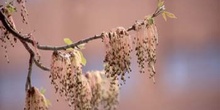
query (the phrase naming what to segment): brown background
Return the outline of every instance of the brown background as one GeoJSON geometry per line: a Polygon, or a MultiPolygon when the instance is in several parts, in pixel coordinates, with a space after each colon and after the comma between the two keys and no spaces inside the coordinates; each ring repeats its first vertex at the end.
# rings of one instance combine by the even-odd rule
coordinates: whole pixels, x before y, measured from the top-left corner
{"type": "MultiPolygon", "coordinates": [[[[220,110],[220,20],[220,4],[219,0],[165,0],[166,8],[169,11],[175,13],[178,19],[169,19],[166,23],[161,16],[156,18],[156,21],[160,36],[158,50],[157,49],[158,58],[156,68],[158,73],[156,77],[157,83],[153,84],[148,78],[148,74],[138,74],[137,63],[133,61],[131,77],[127,82],[127,84],[122,87],[120,99],[119,110],[209,110],[220,110]]],[[[63,38],[68,37],[75,41],[97,34],[99,34],[103,31],[107,31],[118,26],[128,27],[133,24],[135,20],[142,19],[146,15],[154,12],[156,5],[156,0],[76,0],[28,0],[27,7],[30,14],[29,19],[30,25],[28,26],[22,24],[18,13],[14,15],[18,29],[24,33],[32,32],[35,29],[34,36],[41,44],[56,45],[63,45],[63,38]]],[[[22,110],[24,105],[24,98],[25,96],[24,87],[28,64],[28,54],[19,42],[15,48],[8,48],[11,64],[7,64],[4,55],[4,50],[0,47],[0,110],[22,110]]],[[[48,78],[49,73],[41,70],[34,66],[32,79],[34,86],[41,87],[47,88],[46,97],[50,99],[52,103],[51,110],[69,109],[67,105],[64,101],[56,102],[56,96],[48,78]]],[[[84,70],[102,70],[102,61],[104,57],[104,49],[100,39],[87,44],[86,49],[83,51],[88,62],[84,70]]],[[[50,65],[50,59],[51,51],[46,52],[41,51],[42,60],[45,65],[50,65]]]]}

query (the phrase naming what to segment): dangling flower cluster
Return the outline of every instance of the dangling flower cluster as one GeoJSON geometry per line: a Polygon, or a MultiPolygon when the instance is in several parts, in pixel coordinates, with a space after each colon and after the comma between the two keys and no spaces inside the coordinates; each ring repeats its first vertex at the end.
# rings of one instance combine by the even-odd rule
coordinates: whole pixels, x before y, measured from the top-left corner
{"type": "Polygon", "coordinates": [[[146,71],[145,67],[146,65],[148,66],[148,70],[150,74],[150,78],[152,78],[155,83],[154,74],[155,76],[156,72],[154,66],[155,66],[156,60],[156,48],[158,44],[158,35],[156,26],[154,22],[153,18],[146,17],[144,21],[144,27],[141,27],[141,24],[137,22],[136,21],[135,28],[136,32],[137,30],[137,34],[135,38],[135,45],[136,43],[135,49],[137,58],[137,62],[139,65],[140,69],[140,73],[145,73],[146,71]]]}
{"type": "Polygon", "coordinates": [[[111,110],[116,108],[118,103],[118,97],[119,93],[118,80],[112,80],[112,78],[107,78],[105,74],[105,71],[90,71],[85,73],[87,74],[82,74],[81,64],[79,63],[80,57],[77,57],[76,51],[72,50],[73,51],[66,51],[54,52],[52,56],[51,72],[50,76],[51,80],[51,84],[54,85],[55,91],[59,92],[60,96],[65,96],[66,101],[68,101],[70,106],[74,108],[74,110],[97,110],[101,108],[104,108],[108,110],[111,110]],[[111,84],[114,83],[114,85],[111,84]]]}
{"type": "Polygon", "coordinates": [[[60,96],[65,96],[65,100],[69,102],[69,106],[73,107],[76,110],[87,109],[91,108],[90,103],[91,95],[91,90],[89,86],[89,84],[85,77],[85,76],[82,75],[82,71],[80,61],[81,60],[77,51],[73,50],[71,51],[66,51],[58,52],[54,52],[52,56],[51,72],[50,76],[51,80],[51,84],[54,85],[54,86],[56,93],[59,92],[60,96]]]}
{"type": "MultiPolygon", "coordinates": [[[[8,64],[9,62],[7,51],[7,42],[8,40],[10,44],[13,48],[14,47],[14,43],[18,42],[17,41],[17,39],[15,37],[11,38],[11,36],[10,38],[11,34],[4,26],[0,25],[0,41],[2,42],[1,47],[4,48],[5,52],[5,59],[6,57],[8,64]]],[[[13,9],[12,4],[8,4],[0,10],[1,11],[2,11],[7,18],[11,27],[16,30],[15,24],[10,12],[10,10],[12,7],[13,9]]]]}
{"type": "Polygon", "coordinates": [[[103,93],[102,99],[102,103],[104,107],[104,109],[109,110],[116,110],[117,108],[117,106],[119,102],[119,85],[118,87],[119,81],[117,80],[112,79],[114,78],[107,78],[103,73],[103,85],[106,85],[102,87],[105,87],[102,89],[103,93]]]}
{"type": "MultiPolygon", "coordinates": [[[[2,26],[0,26],[0,30],[1,34],[0,32],[1,36],[0,34],[0,40],[2,43],[1,42],[1,47],[4,48],[5,52],[4,58],[5,57],[6,58],[8,63],[9,63],[8,53],[7,46],[7,41],[9,41],[12,47],[14,47],[14,43],[9,36],[10,35],[9,31],[8,31],[2,26]]],[[[14,40],[15,42],[17,41],[15,40],[14,40]]]]}
{"type": "Polygon", "coordinates": [[[25,3],[26,3],[26,0],[17,0],[17,3],[20,4],[21,8],[21,12],[22,22],[26,24],[28,24],[27,18],[25,18],[29,15],[28,14],[25,3]]]}
{"type": "Polygon", "coordinates": [[[99,71],[89,71],[87,72],[86,72],[85,76],[87,79],[89,83],[92,93],[92,98],[90,102],[91,104],[92,110],[98,110],[99,108],[102,97],[102,79],[100,73],[103,73],[99,71]]]}
{"type": "Polygon", "coordinates": [[[118,80],[112,80],[111,78],[107,78],[105,74],[105,71],[90,71],[85,74],[85,75],[88,80],[92,91],[92,96],[91,103],[92,109],[90,110],[95,110],[102,109],[109,110],[116,109],[117,105],[119,101],[118,99],[119,93],[119,91],[118,80]],[[114,82],[115,84],[113,85],[110,83],[114,82]]]}
{"type": "Polygon", "coordinates": [[[48,110],[48,106],[45,96],[38,90],[39,89],[35,87],[31,87],[28,91],[27,89],[25,102],[25,106],[24,110],[48,110]]]}
{"type": "Polygon", "coordinates": [[[136,22],[135,27],[136,32],[137,30],[136,36],[134,38],[134,42],[133,42],[135,45],[135,50],[137,58],[137,62],[140,69],[139,73],[140,72],[141,73],[145,73],[145,63],[147,60],[147,55],[146,53],[147,49],[147,45],[146,40],[147,40],[145,36],[142,35],[143,31],[141,28],[141,26],[139,22],[136,22]]]}
{"type": "Polygon", "coordinates": [[[112,77],[115,81],[119,76],[121,80],[125,82],[125,73],[127,73],[131,72],[130,63],[131,65],[131,54],[132,48],[131,39],[129,34],[126,29],[122,28],[124,27],[119,27],[114,31],[112,31],[108,33],[103,33],[103,41],[105,44],[106,49],[106,53],[104,61],[105,70],[107,77],[112,77]]]}

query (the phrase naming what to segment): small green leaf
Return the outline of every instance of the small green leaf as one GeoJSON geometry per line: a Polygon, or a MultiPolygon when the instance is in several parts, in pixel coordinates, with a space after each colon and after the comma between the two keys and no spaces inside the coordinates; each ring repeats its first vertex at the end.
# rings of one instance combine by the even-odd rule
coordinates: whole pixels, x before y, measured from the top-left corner
{"type": "Polygon", "coordinates": [[[148,19],[148,24],[150,25],[154,24],[154,19],[152,17],[148,19]]]}
{"type": "Polygon", "coordinates": [[[158,2],[158,7],[162,7],[164,5],[164,1],[160,0],[158,2]]]}
{"type": "Polygon", "coordinates": [[[73,55],[74,60],[72,60],[74,64],[78,64],[76,65],[81,64],[84,66],[85,66],[87,62],[84,56],[83,57],[83,53],[77,49],[72,50],[74,51],[74,57],[73,55]]]}
{"type": "Polygon", "coordinates": [[[44,95],[46,91],[46,89],[45,88],[41,88],[40,91],[40,93],[44,95]]]}
{"type": "MultiPolygon", "coordinates": [[[[64,42],[68,45],[69,45],[73,44],[72,40],[71,40],[68,38],[64,38],[64,42]]],[[[73,50],[73,48],[69,48],[66,50],[73,50]]]]}
{"type": "Polygon", "coordinates": [[[85,66],[87,62],[84,56],[83,57],[83,53],[80,51],[79,51],[81,58],[81,64],[85,66]]]}
{"type": "Polygon", "coordinates": [[[7,9],[9,13],[12,13],[16,11],[16,8],[12,5],[9,3],[8,5],[7,3],[6,9],[7,9]]]}
{"type": "Polygon", "coordinates": [[[163,12],[165,13],[167,17],[172,18],[177,18],[174,14],[166,11],[163,12]]]}
{"type": "Polygon", "coordinates": [[[64,38],[64,42],[68,45],[71,45],[73,42],[68,38],[64,38]]]}
{"type": "Polygon", "coordinates": [[[155,24],[154,23],[154,18],[153,20],[152,16],[148,15],[149,16],[145,16],[145,19],[149,25],[155,24]]]}
{"type": "Polygon", "coordinates": [[[162,15],[164,20],[167,21],[167,18],[165,13],[163,11],[162,15]]]}

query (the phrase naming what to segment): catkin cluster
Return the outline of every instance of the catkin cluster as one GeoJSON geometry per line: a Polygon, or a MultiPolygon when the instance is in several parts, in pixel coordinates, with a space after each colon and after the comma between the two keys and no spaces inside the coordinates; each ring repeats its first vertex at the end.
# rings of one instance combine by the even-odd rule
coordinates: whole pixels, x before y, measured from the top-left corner
{"type": "MultiPolygon", "coordinates": [[[[0,35],[1,47],[4,48],[5,52],[5,58],[6,58],[8,63],[9,63],[8,52],[7,47],[8,49],[7,43],[9,42],[12,47],[14,47],[16,42],[17,42],[17,38],[15,37],[11,37],[11,34],[4,26],[0,25],[0,35]]],[[[16,30],[16,27],[13,19],[12,16],[7,7],[3,7],[0,11],[2,11],[7,19],[8,19],[9,23],[9,24],[12,28],[16,30]]]]}
{"type": "Polygon", "coordinates": [[[115,110],[117,107],[119,100],[119,90],[118,81],[116,80],[114,80],[115,85],[113,85],[110,83],[114,81],[113,80],[109,78],[106,77],[105,72],[106,71],[88,71],[85,75],[88,80],[92,91],[92,96],[91,103],[92,109],[90,110],[97,110],[101,109],[108,110],[115,110]]]}
{"type": "Polygon", "coordinates": [[[135,27],[136,32],[136,37],[134,37],[135,51],[136,51],[137,61],[138,64],[140,69],[140,73],[146,73],[146,66],[148,67],[148,71],[150,74],[150,76],[149,77],[153,79],[153,80],[155,83],[154,76],[156,73],[155,69],[156,57],[156,48],[158,44],[158,35],[156,26],[153,19],[145,18],[143,27],[140,23],[136,22],[135,27]]]}
{"type": "Polygon", "coordinates": [[[82,75],[82,71],[80,62],[79,62],[75,53],[75,51],[63,51],[61,52],[54,52],[52,56],[51,71],[50,77],[51,79],[51,84],[54,85],[55,91],[59,93],[61,97],[64,96],[66,101],[68,101],[69,105],[70,106],[77,110],[85,109],[86,110],[91,108],[90,104],[91,94],[91,90],[89,86],[88,82],[85,77],[85,76],[82,75]]]}
{"type": "Polygon", "coordinates": [[[28,91],[27,89],[25,102],[25,106],[24,110],[48,110],[48,106],[46,100],[46,99],[42,93],[38,90],[39,89],[35,87],[31,87],[28,91]]]}
{"type": "Polygon", "coordinates": [[[27,18],[28,14],[26,7],[26,5],[25,5],[27,1],[25,0],[17,0],[17,2],[21,7],[21,13],[20,14],[22,18],[22,22],[26,24],[28,24],[27,18]]]}
{"type": "Polygon", "coordinates": [[[118,101],[118,97],[119,91],[118,86],[110,87],[110,82],[112,82],[112,80],[110,80],[105,76],[104,71],[89,71],[84,74],[82,72],[80,60],[80,57],[77,57],[76,51],[72,50],[70,51],[54,52],[52,56],[51,71],[50,77],[51,79],[51,83],[54,87],[57,94],[58,92],[60,96],[64,96],[66,101],[70,104],[68,105],[75,110],[97,110],[104,107],[109,110],[111,110],[116,107],[116,105],[118,101]]]}
{"type": "Polygon", "coordinates": [[[114,79],[112,80],[116,80],[119,77],[121,80],[125,82],[126,81],[125,76],[125,74],[131,72],[131,67],[130,69],[131,61],[131,57],[132,45],[130,36],[126,29],[122,27],[118,27],[117,29],[112,31],[108,33],[103,33],[103,41],[105,45],[106,49],[106,53],[104,61],[105,70],[107,77],[110,77],[114,79]]]}

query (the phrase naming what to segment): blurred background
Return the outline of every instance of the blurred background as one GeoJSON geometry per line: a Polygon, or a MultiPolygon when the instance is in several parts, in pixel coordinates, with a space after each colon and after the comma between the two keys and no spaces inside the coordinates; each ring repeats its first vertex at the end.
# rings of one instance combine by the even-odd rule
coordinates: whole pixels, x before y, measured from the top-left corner
{"type": "MultiPolygon", "coordinates": [[[[148,77],[148,74],[139,74],[135,59],[132,62],[133,71],[131,77],[121,89],[120,102],[118,110],[205,110],[220,110],[220,19],[220,4],[219,0],[165,0],[166,9],[176,15],[178,19],[169,19],[166,23],[160,15],[155,19],[158,28],[159,36],[159,44],[157,52],[157,62],[156,66],[157,72],[155,85],[148,77]]],[[[153,13],[156,8],[157,0],[95,0],[91,1],[87,0],[26,0],[29,2],[26,4],[29,14],[28,20],[30,25],[25,25],[21,23],[22,20],[19,13],[14,14],[14,18],[18,29],[23,33],[29,33],[34,31],[33,35],[41,44],[54,45],[63,45],[63,38],[68,37],[75,41],[96,35],[104,31],[108,31],[114,27],[122,26],[126,28],[130,26],[137,20],[142,20],[144,16],[153,13]]],[[[14,49],[8,43],[8,54],[10,61],[9,65],[4,57],[4,49],[0,47],[0,110],[22,110],[24,106],[25,90],[25,84],[28,67],[28,61],[29,55],[25,50],[21,43],[17,42],[14,49]]],[[[51,110],[62,110],[60,109],[71,110],[65,101],[56,102],[57,94],[54,93],[54,88],[50,85],[49,72],[45,72],[34,66],[33,70],[32,83],[39,88],[46,88],[46,96],[52,103],[51,110]]],[[[88,43],[83,51],[88,63],[84,68],[84,72],[88,70],[102,70],[103,66],[102,62],[104,58],[104,48],[101,39],[88,43]]],[[[45,65],[50,66],[50,61],[51,51],[40,51],[42,60],[45,65]]],[[[6,1],[1,0],[1,4],[6,1]]],[[[131,35],[135,34],[133,31],[131,35]]]]}

